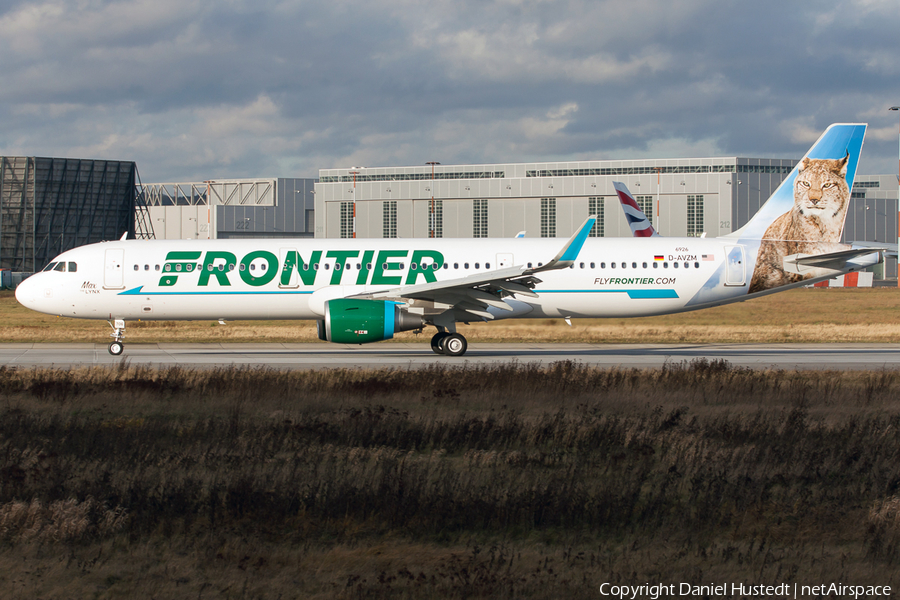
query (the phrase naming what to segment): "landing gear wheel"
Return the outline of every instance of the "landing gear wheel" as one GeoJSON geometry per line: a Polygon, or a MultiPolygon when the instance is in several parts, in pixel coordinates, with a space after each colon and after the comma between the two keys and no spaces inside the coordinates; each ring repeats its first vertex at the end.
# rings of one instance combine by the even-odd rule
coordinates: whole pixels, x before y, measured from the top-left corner
{"type": "Polygon", "coordinates": [[[444,351],[442,347],[444,341],[450,334],[447,332],[438,332],[432,337],[431,342],[431,347],[433,351],[437,354],[444,354],[444,351]]]}
{"type": "Polygon", "coordinates": [[[444,354],[450,356],[461,356],[467,351],[467,342],[464,336],[458,333],[453,333],[444,338],[441,345],[444,354]]]}
{"type": "Polygon", "coordinates": [[[125,346],[121,342],[115,341],[109,344],[108,350],[111,355],[117,356],[122,354],[125,346]]]}

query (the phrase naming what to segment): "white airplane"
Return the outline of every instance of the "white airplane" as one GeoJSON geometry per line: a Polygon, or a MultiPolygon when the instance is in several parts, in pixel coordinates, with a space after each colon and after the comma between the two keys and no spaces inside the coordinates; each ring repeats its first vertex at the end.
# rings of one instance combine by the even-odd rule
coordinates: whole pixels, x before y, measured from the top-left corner
{"type": "Polygon", "coordinates": [[[853,249],[839,242],[866,128],[864,124],[831,125],[753,219],[739,231],[719,238],[588,238],[596,218],[590,215],[567,242],[556,239],[424,239],[120,240],[87,245],[64,252],[16,289],[17,301],[34,310],[59,316],[107,320],[113,330],[109,353],[122,354],[126,320],[189,320],[316,319],[320,338],[334,343],[357,344],[390,339],[398,332],[437,327],[431,342],[434,352],[456,357],[466,353],[467,341],[457,330],[456,323],[509,318],[566,318],[630,317],[676,313],[736,302],[863,269],[883,261],[881,251],[869,248],[853,249]]]}

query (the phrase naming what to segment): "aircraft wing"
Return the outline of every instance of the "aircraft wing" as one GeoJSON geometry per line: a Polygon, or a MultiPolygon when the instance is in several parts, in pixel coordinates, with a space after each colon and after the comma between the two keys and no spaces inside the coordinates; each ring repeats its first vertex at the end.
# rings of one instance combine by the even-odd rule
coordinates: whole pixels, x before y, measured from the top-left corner
{"type": "Polygon", "coordinates": [[[513,310],[503,299],[518,294],[531,297],[538,297],[532,290],[541,280],[534,276],[538,273],[565,268],[572,266],[596,221],[596,216],[591,215],[579,228],[554,257],[545,264],[530,267],[522,265],[479,273],[460,278],[430,283],[398,287],[376,292],[369,292],[355,296],[381,299],[408,300],[424,300],[447,306],[443,309],[463,311],[483,320],[494,319],[493,315],[487,311],[488,306],[509,311],[513,310]]]}

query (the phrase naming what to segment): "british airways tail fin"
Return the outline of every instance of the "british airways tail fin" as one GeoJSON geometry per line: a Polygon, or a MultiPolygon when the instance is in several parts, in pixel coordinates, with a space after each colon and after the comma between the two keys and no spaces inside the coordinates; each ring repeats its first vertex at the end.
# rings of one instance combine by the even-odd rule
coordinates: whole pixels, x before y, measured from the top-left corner
{"type": "Polygon", "coordinates": [[[648,237],[659,236],[644,213],[638,206],[634,198],[624,183],[618,182],[613,182],[613,184],[627,220],[634,237],[648,237]]]}
{"type": "Polygon", "coordinates": [[[795,240],[812,241],[807,235],[818,229],[816,242],[837,242],[841,237],[857,167],[866,131],[867,124],[833,124],[825,131],[757,213],[740,229],[723,237],[751,240],[795,240]]]}

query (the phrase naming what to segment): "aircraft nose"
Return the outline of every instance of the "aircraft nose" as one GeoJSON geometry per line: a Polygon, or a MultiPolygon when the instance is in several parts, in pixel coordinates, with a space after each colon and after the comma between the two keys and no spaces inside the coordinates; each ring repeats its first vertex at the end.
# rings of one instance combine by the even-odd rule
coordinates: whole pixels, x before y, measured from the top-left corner
{"type": "Polygon", "coordinates": [[[36,297],[36,289],[35,276],[33,275],[23,281],[16,287],[15,294],[16,300],[22,305],[32,309],[34,308],[36,297]]]}

